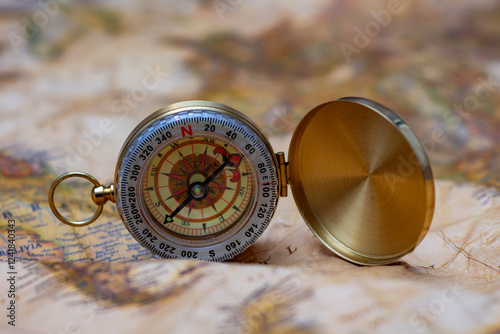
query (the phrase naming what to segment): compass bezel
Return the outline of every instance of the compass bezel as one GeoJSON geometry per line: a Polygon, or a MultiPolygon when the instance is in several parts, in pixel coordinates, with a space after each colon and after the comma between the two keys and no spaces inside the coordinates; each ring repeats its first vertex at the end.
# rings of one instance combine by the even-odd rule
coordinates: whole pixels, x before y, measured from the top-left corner
{"type": "MultiPolygon", "coordinates": [[[[267,227],[274,213],[278,200],[279,172],[275,155],[271,145],[255,124],[243,114],[225,105],[207,101],[189,101],[174,104],[159,110],[149,116],[138,125],[127,138],[120,152],[115,173],[116,198],[117,208],[126,227],[134,238],[143,246],[153,253],[166,258],[193,258],[212,261],[223,261],[229,259],[242,252],[260,236],[267,227]],[[199,246],[191,244],[184,244],[168,240],[168,253],[165,246],[159,250],[158,238],[165,244],[164,238],[150,229],[143,235],[136,228],[142,224],[136,224],[124,205],[126,194],[125,187],[129,186],[130,180],[124,171],[132,167],[132,152],[136,152],[138,148],[136,144],[145,141],[148,134],[158,122],[168,121],[173,122],[174,118],[180,122],[190,117],[189,115],[201,115],[201,113],[208,117],[215,115],[224,119],[227,127],[237,127],[246,134],[245,139],[240,139],[235,145],[243,147],[249,143],[258,143],[255,147],[258,151],[254,155],[248,154],[247,158],[251,160],[251,164],[265,163],[266,171],[262,173],[255,171],[255,205],[245,221],[239,226],[237,231],[224,240],[220,239],[213,244],[199,246]],[[268,207],[263,218],[257,217],[257,209],[264,204],[268,207]],[[266,198],[262,196],[265,182],[271,182],[265,186],[266,198]],[[148,233],[152,233],[152,238],[147,239],[148,233]]],[[[141,219],[147,219],[147,213],[139,213],[141,219]]],[[[149,158],[144,162],[144,166],[148,166],[149,158]]],[[[139,178],[136,184],[140,184],[143,178],[139,178]]],[[[197,128],[193,124],[193,129],[197,128]]]]}

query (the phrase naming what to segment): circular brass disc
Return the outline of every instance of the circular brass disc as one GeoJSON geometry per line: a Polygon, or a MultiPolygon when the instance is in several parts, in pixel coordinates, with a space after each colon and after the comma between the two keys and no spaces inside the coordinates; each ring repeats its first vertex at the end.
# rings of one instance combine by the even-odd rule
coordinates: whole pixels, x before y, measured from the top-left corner
{"type": "Polygon", "coordinates": [[[401,119],[387,108],[370,100],[351,97],[325,103],[315,108],[301,121],[293,135],[289,152],[289,168],[291,185],[295,201],[310,229],[325,245],[342,258],[358,264],[371,265],[390,263],[410,252],[419,244],[429,229],[434,210],[434,184],[430,165],[422,147],[415,135],[401,119]]]}

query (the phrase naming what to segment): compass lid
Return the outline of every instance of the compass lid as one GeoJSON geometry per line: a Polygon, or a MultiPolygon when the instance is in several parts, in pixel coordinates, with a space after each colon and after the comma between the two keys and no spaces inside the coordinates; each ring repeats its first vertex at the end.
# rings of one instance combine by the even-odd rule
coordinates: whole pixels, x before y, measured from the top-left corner
{"type": "Polygon", "coordinates": [[[325,246],[344,259],[361,265],[374,265],[390,263],[411,252],[423,239],[430,226],[434,210],[435,195],[431,167],[421,144],[409,127],[391,110],[371,100],[354,97],[347,97],[320,105],[310,111],[299,124],[292,137],[289,150],[289,174],[292,191],[298,208],[309,227],[325,246]]]}

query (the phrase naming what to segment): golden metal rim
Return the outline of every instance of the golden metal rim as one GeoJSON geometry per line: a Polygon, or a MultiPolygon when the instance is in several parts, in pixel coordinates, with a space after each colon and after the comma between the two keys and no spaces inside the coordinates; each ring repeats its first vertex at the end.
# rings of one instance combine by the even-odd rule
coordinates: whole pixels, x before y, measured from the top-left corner
{"type": "MultiPolygon", "coordinates": [[[[290,181],[294,200],[306,223],[319,240],[337,255],[353,263],[364,265],[378,265],[393,262],[412,251],[422,241],[431,224],[435,202],[434,185],[431,168],[427,157],[418,139],[401,118],[389,109],[371,100],[354,97],[347,97],[320,105],[311,110],[300,122],[292,137],[289,150],[289,161],[290,181]],[[417,172],[411,181],[422,212],[417,213],[419,219],[412,228],[402,224],[402,229],[410,229],[412,237],[401,242],[398,246],[385,253],[381,250],[388,249],[387,244],[399,244],[394,238],[405,238],[401,231],[395,231],[386,235],[381,235],[376,240],[363,231],[378,231],[367,229],[366,227],[380,226],[382,230],[395,222],[378,221],[378,225],[363,222],[357,226],[353,237],[353,227],[349,226],[349,219],[358,215],[357,211],[366,211],[366,206],[359,206],[360,201],[344,201],[343,214],[330,208],[341,204],[326,204],[325,193],[335,195],[328,198],[338,200],[342,198],[338,189],[330,190],[329,179],[338,181],[342,177],[350,178],[349,169],[342,169],[341,163],[321,167],[322,172],[328,176],[318,176],[319,167],[313,167],[306,157],[312,157],[316,153],[306,154],[307,150],[327,150],[337,144],[332,144],[333,140],[338,139],[333,132],[323,131],[322,137],[312,139],[318,129],[311,130],[312,125],[316,126],[339,121],[353,117],[348,111],[339,111],[343,118],[336,118],[333,108],[339,108],[343,102],[364,111],[369,119],[378,118],[378,125],[383,124],[386,130],[390,130],[391,136],[386,136],[397,142],[406,142],[407,152],[411,151],[417,161],[415,168],[417,172]],[[323,201],[324,210],[336,211],[330,217],[340,217],[339,221],[324,221],[327,215],[320,211],[316,201],[323,201]],[[362,240],[375,243],[374,245],[360,246],[362,240]],[[324,113],[317,120],[313,119],[319,112],[324,113]],[[345,175],[338,174],[345,171],[345,175]],[[314,178],[310,173],[315,173],[314,178]]],[[[395,194],[388,194],[388,198],[400,196],[410,196],[408,191],[397,188],[395,194]]],[[[364,143],[371,148],[365,150],[380,150],[375,143],[364,143]]],[[[373,209],[374,221],[378,219],[381,209],[373,209]]],[[[341,149],[348,152],[358,148],[345,146],[341,149]]],[[[358,123],[351,120],[351,124],[361,124],[357,118],[358,123]]],[[[340,160],[337,156],[339,162],[350,158],[346,157],[340,160]]],[[[318,161],[319,166],[327,161],[318,161]]],[[[365,215],[366,220],[373,219],[365,215]]],[[[346,126],[345,131],[352,129],[346,126]]],[[[353,219],[354,224],[360,221],[353,219]]],[[[332,157],[324,159],[332,161],[332,157]]],[[[352,196],[345,192],[344,196],[352,196]]],[[[378,131],[374,125],[374,132],[378,131]]],[[[407,213],[403,217],[410,217],[407,213]]],[[[384,197],[374,196],[378,199],[384,197]]]]}
{"type": "Polygon", "coordinates": [[[58,210],[55,205],[54,201],[54,197],[55,191],[59,184],[63,181],[69,178],[76,177],[85,179],[91,182],[94,186],[94,188],[102,185],[94,177],[87,173],[81,172],[69,172],[59,176],[59,177],[55,179],[50,188],[48,198],[50,207],[54,215],[61,221],[69,226],[78,227],[89,225],[93,222],[99,217],[103,210],[103,205],[98,205],[96,211],[93,216],[85,220],[76,221],[70,220],[63,216],[58,210]]]}

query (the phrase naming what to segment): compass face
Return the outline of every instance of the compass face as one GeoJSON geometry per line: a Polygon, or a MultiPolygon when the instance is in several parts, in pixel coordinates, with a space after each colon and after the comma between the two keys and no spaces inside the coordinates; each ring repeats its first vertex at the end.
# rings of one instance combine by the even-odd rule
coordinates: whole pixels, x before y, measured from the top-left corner
{"type": "Polygon", "coordinates": [[[248,160],[233,146],[218,138],[210,136],[194,136],[179,141],[173,146],[169,145],[160,150],[151,160],[144,177],[144,201],[150,214],[164,229],[181,237],[189,237],[202,238],[217,235],[225,232],[232,228],[247,211],[252,203],[254,184],[254,173],[248,160]],[[231,156],[238,159],[237,164],[220,169],[226,159],[231,156]],[[183,203],[189,197],[188,203],[172,217],[172,213],[183,203]],[[204,182],[213,174],[213,179],[209,182],[204,182]]]}
{"type": "Polygon", "coordinates": [[[278,196],[278,183],[276,163],[270,146],[251,121],[236,111],[222,105],[205,102],[189,102],[175,105],[157,112],[141,123],[132,134],[122,150],[115,178],[117,206],[125,225],[138,242],[155,254],[168,258],[192,258],[219,261],[228,259],[243,251],[257,239],[267,226],[274,212],[278,196]]]}

